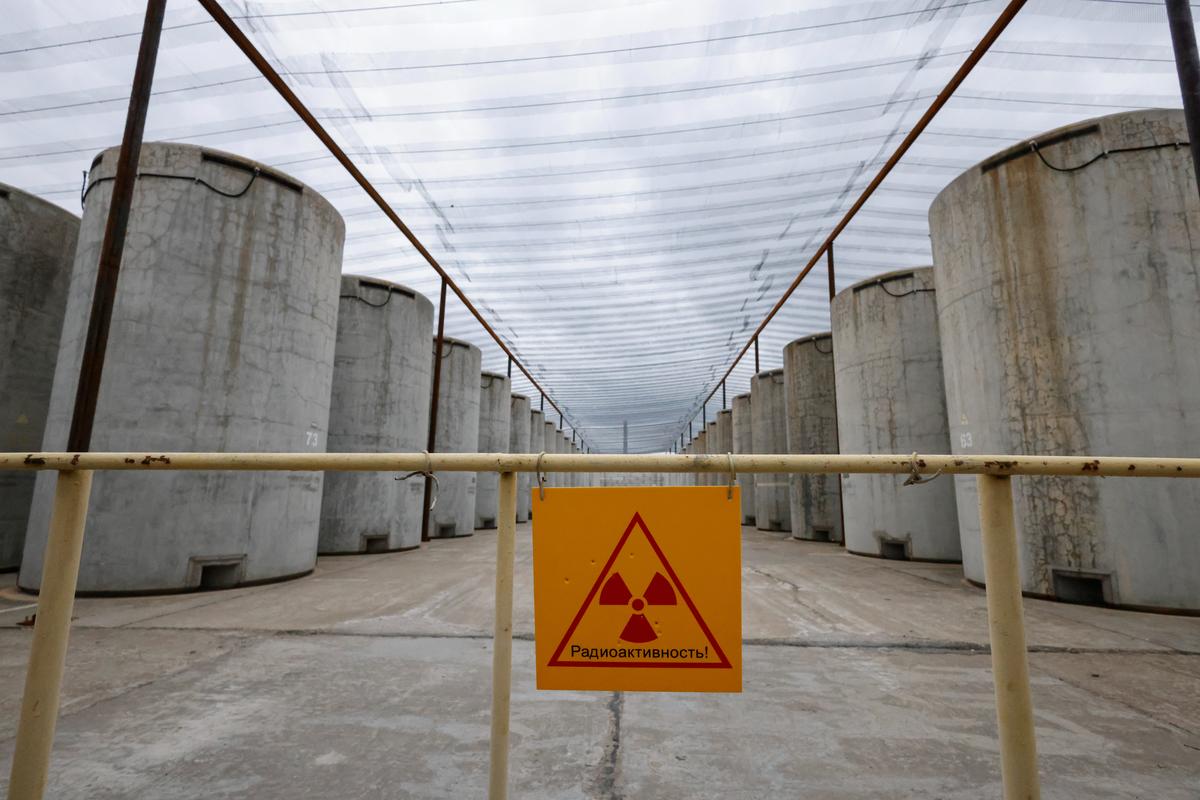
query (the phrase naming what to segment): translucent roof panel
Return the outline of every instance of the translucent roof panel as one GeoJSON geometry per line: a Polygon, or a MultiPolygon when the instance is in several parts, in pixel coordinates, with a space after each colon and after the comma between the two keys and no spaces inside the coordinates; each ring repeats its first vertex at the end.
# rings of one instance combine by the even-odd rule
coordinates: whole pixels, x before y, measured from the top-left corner
{"type": "MultiPolygon", "coordinates": [[[[626,423],[631,452],[664,450],[679,438],[760,321],[1006,5],[996,0],[569,2],[565,0],[407,0],[225,0],[224,7],[444,266],[596,451],[620,451],[626,423]]],[[[883,271],[930,263],[927,212],[934,195],[964,169],[1002,148],[1059,125],[1124,109],[1181,105],[1164,10],[1159,0],[1031,0],[970,78],[836,243],[839,287],[883,271]]],[[[134,1],[9,3],[0,53],[0,179],[79,212],[82,174],[97,151],[119,143],[145,4],[134,1]]],[[[279,168],[314,187],[337,205],[348,223],[344,270],[402,282],[436,300],[439,279],[195,2],[174,0],[169,6],[145,139],[185,141],[231,151],[279,168]]],[[[807,280],[760,337],[761,366],[778,367],[787,341],[829,328],[827,286],[822,270],[807,280]]],[[[486,369],[504,371],[504,354],[452,296],[446,332],[481,345],[486,369]]],[[[752,354],[731,374],[725,398],[748,390],[752,354]]],[[[711,420],[721,405],[720,390],[703,413],[711,420]]],[[[514,391],[532,388],[514,370],[514,391]]]]}

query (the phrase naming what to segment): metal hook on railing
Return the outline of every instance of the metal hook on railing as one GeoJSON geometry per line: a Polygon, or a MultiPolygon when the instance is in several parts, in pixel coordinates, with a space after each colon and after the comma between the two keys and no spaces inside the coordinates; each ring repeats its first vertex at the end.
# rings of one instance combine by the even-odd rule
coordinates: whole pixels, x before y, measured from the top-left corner
{"type": "Polygon", "coordinates": [[[905,486],[922,484],[931,482],[942,474],[942,469],[937,470],[933,475],[926,478],[921,477],[918,468],[918,452],[913,452],[910,457],[910,474],[903,484],[905,486]]]}
{"type": "Polygon", "coordinates": [[[541,468],[542,459],[545,454],[545,450],[539,453],[535,466],[535,471],[538,481],[539,499],[543,501],[545,500],[544,491],[546,477],[541,468]]]}
{"type": "Polygon", "coordinates": [[[395,480],[401,481],[405,481],[415,476],[421,475],[432,480],[433,484],[431,502],[428,509],[432,511],[436,506],[438,498],[438,481],[437,476],[433,473],[431,456],[427,450],[422,450],[426,460],[426,469],[411,472],[403,476],[396,477],[395,480]]]}
{"type": "Polygon", "coordinates": [[[736,480],[736,473],[731,452],[727,452],[727,455],[729,463],[729,478],[727,486],[727,500],[733,500],[733,491],[736,480]]]}

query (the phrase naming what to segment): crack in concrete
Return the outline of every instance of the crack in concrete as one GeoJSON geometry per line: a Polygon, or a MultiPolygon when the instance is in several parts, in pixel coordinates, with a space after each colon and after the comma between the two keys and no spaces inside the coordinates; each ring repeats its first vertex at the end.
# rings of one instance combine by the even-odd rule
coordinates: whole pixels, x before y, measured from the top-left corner
{"type": "MultiPolygon", "coordinates": [[[[1061,675],[1046,667],[1036,667],[1032,668],[1087,694],[1115,704],[1132,712],[1156,726],[1173,732],[1177,734],[1181,733],[1194,737],[1200,736],[1196,731],[1170,721],[1157,718],[1152,713],[1125,700],[1103,693],[1084,684],[1061,675]]],[[[1200,748],[1185,742],[1180,742],[1183,746],[1196,750],[1200,748]]]]}
{"type": "Polygon", "coordinates": [[[826,624],[833,626],[844,624],[845,620],[840,618],[836,618],[823,610],[803,600],[803,588],[798,584],[757,567],[746,567],[747,571],[761,576],[791,589],[792,598],[795,603],[826,624]]]}
{"type": "MultiPolygon", "coordinates": [[[[79,714],[106,703],[118,700],[142,689],[200,667],[231,659],[236,654],[253,644],[253,638],[246,636],[231,635],[225,639],[230,643],[227,651],[205,659],[192,660],[180,667],[167,670],[150,678],[120,687],[114,691],[96,696],[85,702],[82,697],[76,704],[69,701],[60,703],[58,716],[60,720],[79,714]]],[[[0,742],[15,741],[16,735],[15,731],[5,736],[0,736],[0,742]]],[[[200,631],[207,633],[211,631],[200,631]]]]}
{"type": "Polygon", "coordinates": [[[624,701],[623,692],[613,692],[607,704],[610,718],[607,740],[602,758],[596,769],[596,776],[593,782],[591,794],[595,800],[623,800],[623,796],[618,790],[621,723],[624,701]]]}
{"type": "MultiPolygon", "coordinates": [[[[769,638],[742,638],[742,644],[747,647],[825,649],[893,650],[931,653],[954,652],[983,655],[990,654],[989,643],[953,640],[841,639],[791,639],[769,638]]],[[[490,633],[380,632],[321,629],[291,629],[217,628],[143,625],[117,628],[75,624],[75,629],[103,630],[196,632],[268,637],[280,636],[299,637],[351,637],[392,639],[475,640],[490,641],[494,636],[490,633]]],[[[1152,648],[1076,647],[1034,644],[1027,647],[1028,653],[1200,656],[1200,650],[1152,648]]],[[[536,639],[532,633],[514,632],[512,638],[517,641],[532,642],[536,639]]]]}

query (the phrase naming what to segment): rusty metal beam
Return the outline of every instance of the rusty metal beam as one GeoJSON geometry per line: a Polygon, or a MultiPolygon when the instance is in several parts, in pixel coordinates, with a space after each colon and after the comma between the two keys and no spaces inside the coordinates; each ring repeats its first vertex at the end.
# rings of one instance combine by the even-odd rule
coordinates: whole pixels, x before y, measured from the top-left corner
{"type": "MultiPolygon", "coordinates": [[[[804,279],[831,247],[835,239],[848,225],[945,105],[1028,0],[1011,0],[935,99],[849,209],[835,226],[804,267],[755,330],[720,380],[725,381],[753,345],[756,357],[755,372],[759,371],[757,360],[758,337],[799,286],[804,279]]],[[[715,385],[705,401],[713,397],[719,386],[715,385]]]]}
{"type": "Polygon", "coordinates": [[[830,301],[832,302],[836,294],[835,268],[834,261],[834,242],[830,241],[826,254],[827,258],[828,286],[828,292],[830,301]]]}
{"type": "Polygon", "coordinates": [[[109,210],[100,251],[94,291],[67,444],[68,451],[83,452],[89,450],[125,240],[132,202],[138,164],[165,12],[166,0],[148,0],[135,68],[125,126],[118,157],[109,210]]]}
{"type": "MultiPolygon", "coordinates": [[[[511,351],[437,260],[419,240],[406,224],[293,91],[263,55],[215,0],[198,0],[201,5],[306,125],[424,259],[444,281],[483,328],[539,392],[546,394],[539,383],[511,351]]],[[[562,409],[548,396],[549,404],[562,416],[562,409]]]]}
{"type": "Polygon", "coordinates": [[[1200,57],[1189,0],[1165,0],[1176,65],[1189,137],[1194,172],[1200,188],[1200,57]]]}

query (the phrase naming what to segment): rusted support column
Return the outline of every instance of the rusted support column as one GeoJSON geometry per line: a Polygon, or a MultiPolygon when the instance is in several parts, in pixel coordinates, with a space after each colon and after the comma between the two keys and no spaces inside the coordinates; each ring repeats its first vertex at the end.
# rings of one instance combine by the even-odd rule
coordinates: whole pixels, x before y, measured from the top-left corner
{"type": "Polygon", "coordinates": [[[1006,476],[981,475],[977,477],[986,581],[986,595],[1004,796],[1005,800],[1037,800],[1040,796],[1033,715],[1027,656],[1011,479],[1006,476]]]}
{"type": "Polygon", "coordinates": [[[133,80],[125,127],[118,157],[110,205],[100,252],[96,280],[67,445],[68,451],[83,452],[89,449],[125,239],[137,173],[137,169],[167,0],[148,0],[133,80]]]}
{"type": "Polygon", "coordinates": [[[831,302],[836,294],[835,269],[834,264],[834,243],[831,241],[826,252],[827,258],[828,288],[828,294],[831,302]]]}
{"type": "MultiPolygon", "coordinates": [[[[441,283],[439,302],[437,331],[434,348],[434,358],[427,446],[427,452],[434,453],[436,448],[436,432],[440,386],[446,300],[447,296],[447,283],[444,278],[441,283]]],[[[424,482],[424,492],[421,537],[422,543],[430,540],[429,531],[430,505],[432,494],[432,478],[427,475],[424,482]]]]}
{"type": "Polygon", "coordinates": [[[1188,133],[1195,175],[1200,182],[1200,57],[1189,0],[1166,0],[1168,18],[1188,133]]]}

